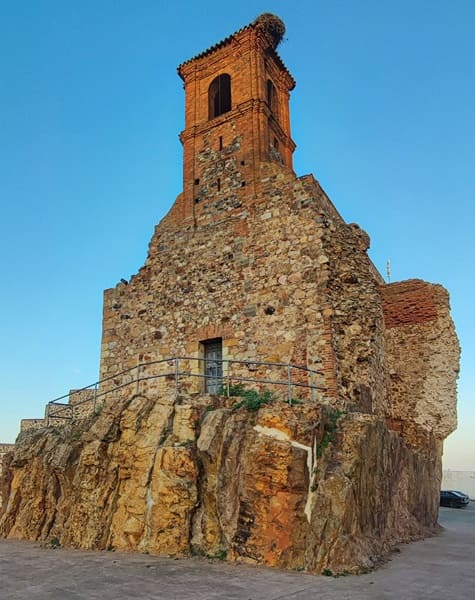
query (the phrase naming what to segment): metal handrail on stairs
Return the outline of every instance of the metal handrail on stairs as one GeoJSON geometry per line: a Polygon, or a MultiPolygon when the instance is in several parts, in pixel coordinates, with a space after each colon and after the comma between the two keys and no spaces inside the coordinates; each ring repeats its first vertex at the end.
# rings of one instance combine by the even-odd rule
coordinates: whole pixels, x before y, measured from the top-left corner
{"type": "Polygon", "coordinates": [[[285,386],[287,390],[287,402],[292,405],[294,388],[301,388],[310,390],[311,398],[315,402],[317,391],[325,391],[326,388],[313,382],[317,378],[322,377],[322,371],[315,370],[302,366],[289,363],[228,359],[214,360],[196,357],[179,356],[171,358],[142,363],[95,382],[80,389],[72,391],[48,402],[46,410],[47,425],[50,418],[70,420],[74,418],[75,408],[87,402],[92,402],[94,412],[99,399],[126,387],[135,385],[137,394],[140,393],[140,383],[146,381],[164,378],[174,381],[174,394],[178,396],[183,379],[188,377],[206,379],[210,380],[210,376],[206,374],[206,365],[212,363],[219,363],[226,368],[224,373],[215,379],[220,381],[224,395],[230,396],[232,383],[250,383],[268,386],[285,386]],[[285,369],[285,378],[274,379],[240,374],[232,371],[238,365],[251,372],[255,371],[262,367],[285,369]],[[147,375],[145,371],[156,365],[165,365],[171,369],[164,372],[147,375]],[[192,364],[197,363],[199,370],[195,372],[189,369],[179,370],[185,361],[192,364]],[[71,403],[71,397],[86,392],[90,392],[87,398],[71,403]],[[307,375],[307,382],[299,381],[293,374],[294,370],[307,375]],[[116,384],[111,388],[103,389],[106,384],[112,381],[116,384]],[[60,411],[54,414],[54,406],[62,407],[60,411]],[[67,398],[69,402],[62,402],[67,398]]]}

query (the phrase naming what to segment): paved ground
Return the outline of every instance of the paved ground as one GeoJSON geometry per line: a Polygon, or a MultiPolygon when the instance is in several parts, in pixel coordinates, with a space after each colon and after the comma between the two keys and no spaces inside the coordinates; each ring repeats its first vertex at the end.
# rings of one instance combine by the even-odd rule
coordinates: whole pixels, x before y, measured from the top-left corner
{"type": "Polygon", "coordinates": [[[0,600],[268,600],[374,600],[469,600],[475,597],[475,502],[464,510],[441,508],[440,522],[446,529],[440,536],[402,547],[385,566],[370,574],[335,578],[269,569],[248,567],[201,559],[177,560],[134,554],[42,549],[37,544],[0,540],[0,600]]]}

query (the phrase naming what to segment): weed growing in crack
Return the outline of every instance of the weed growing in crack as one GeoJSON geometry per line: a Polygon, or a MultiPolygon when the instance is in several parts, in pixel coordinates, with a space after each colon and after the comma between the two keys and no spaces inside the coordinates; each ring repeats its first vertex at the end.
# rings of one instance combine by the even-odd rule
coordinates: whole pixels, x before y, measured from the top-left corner
{"type": "Polygon", "coordinates": [[[329,445],[335,442],[336,438],[336,432],[338,429],[339,424],[339,420],[343,417],[345,413],[339,410],[332,410],[329,414],[327,422],[324,425],[324,432],[321,440],[317,445],[316,450],[316,454],[317,458],[321,458],[329,445]]]}
{"type": "MultiPolygon", "coordinates": [[[[235,396],[244,398],[232,406],[232,410],[236,410],[244,406],[249,411],[257,411],[262,405],[269,404],[275,401],[275,395],[269,390],[264,390],[262,393],[255,390],[246,388],[241,384],[229,387],[229,396],[235,396]]],[[[226,388],[226,394],[228,393],[226,388]]]]}

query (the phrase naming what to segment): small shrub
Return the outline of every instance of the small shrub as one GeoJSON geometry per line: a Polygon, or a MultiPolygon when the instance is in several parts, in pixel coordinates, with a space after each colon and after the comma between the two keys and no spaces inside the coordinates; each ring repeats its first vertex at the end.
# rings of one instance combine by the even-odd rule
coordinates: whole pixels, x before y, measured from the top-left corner
{"type": "Polygon", "coordinates": [[[322,575],[327,576],[333,576],[333,572],[330,569],[326,568],[322,570],[322,575]]]}
{"type": "Polygon", "coordinates": [[[208,554],[205,556],[209,559],[214,560],[219,560],[223,561],[226,560],[227,556],[227,551],[223,549],[217,552],[213,555],[208,554]]]}
{"type": "Polygon", "coordinates": [[[250,412],[259,410],[262,405],[272,403],[275,399],[274,394],[269,390],[264,390],[262,393],[255,390],[243,388],[245,387],[241,385],[239,386],[233,386],[233,394],[230,390],[230,395],[242,397],[242,401],[236,403],[232,406],[232,410],[236,410],[244,406],[250,412]]]}
{"type": "Polygon", "coordinates": [[[237,384],[235,385],[230,385],[228,391],[228,387],[224,385],[221,388],[218,392],[218,395],[223,396],[243,396],[247,390],[246,389],[242,384],[237,384]]]}
{"type": "Polygon", "coordinates": [[[227,551],[223,549],[218,551],[214,554],[210,554],[205,552],[202,548],[198,547],[193,547],[191,550],[191,555],[195,557],[201,557],[206,558],[210,560],[226,560],[227,556],[227,551]]]}
{"type": "Polygon", "coordinates": [[[338,429],[338,423],[344,414],[344,412],[339,410],[334,410],[329,413],[328,421],[324,425],[324,432],[322,438],[318,444],[316,450],[317,458],[321,458],[323,455],[326,449],[330,444],[334,443],[336,438],[335,434],[338,429]]]}

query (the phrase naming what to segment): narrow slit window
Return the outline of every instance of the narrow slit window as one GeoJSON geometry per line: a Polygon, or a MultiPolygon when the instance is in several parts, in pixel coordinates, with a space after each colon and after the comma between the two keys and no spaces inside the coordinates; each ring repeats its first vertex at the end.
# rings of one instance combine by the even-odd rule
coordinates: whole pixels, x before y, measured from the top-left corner
{"type": "Polygon", "coordinates": [[[269,79],[267,82],[267,103],[274,117],[278,120],[278,103],[277,92],[273,82],[269,79]]]}

